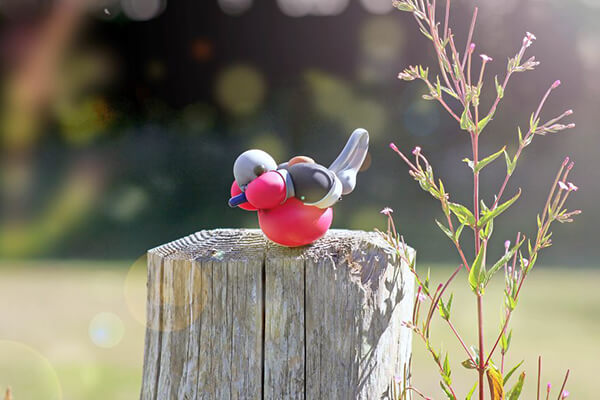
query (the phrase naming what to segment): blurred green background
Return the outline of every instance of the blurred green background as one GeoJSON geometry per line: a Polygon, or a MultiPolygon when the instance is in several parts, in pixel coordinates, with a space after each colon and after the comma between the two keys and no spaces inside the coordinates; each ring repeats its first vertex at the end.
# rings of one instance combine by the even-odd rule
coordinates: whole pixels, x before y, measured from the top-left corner
{"type": "MultiPolygon", "coordinates": [[[[408,15],[392,10],[391,0],[282,0],[263,2],[248,0],[5,0],[0,2],[1,105],[0,110],[0,311],[0,389],[12,383],[18,400],[58,390],[64,399],[135,398],[139,389],[143,330],[143,262],[134,263],[148,249],[198,230],[217,227],[257,227],[256,215],[227,207],[233,160],[241,151],[254,147],[264,149],[281,162],[295,155],[307,155],[324,164],[332,162],[355,127],[364,127],[371,133],[371,150],[353,194],[336,206],[334,227],[371,230],[386,223],[378,211],[389,205],[408,243],[418,250],[420,266],[457,263],[445,237],[437,229],[432,218],[439,216],[438,205],[413,183],[401,161],[386,147],[391,140],[407,151],[420,144],[455,201],[471,204],[469,170],[460,160],[471,153],[467,137],[438,105],[421,99],[423,85],[398,81],[397,73],[410,64],[425,63],[434,67],[433,50],[408,15]],[[32,368],[39,372],[39,385],[20,384],[32,368]],[[32,396],[17,394],[29,387],[38,387],[32,396]]],[[[516,149],[516,126],[526,126],[546,88],[557,78],[563,82],[547,103],[542,119],[547,119],[572,107],[577,128],[556,136],[537,138],[525,153],[506,194],[523,187],[524,195],[496,227],[495,251],[501,251],[504,239],[513,239],[517,230],[531,234],[557,167],[567,154],[577,163],[570,177],[580,188],[570,205],[585,212],[574,224],[557,226],[553,238],[557,244],[542,255],[539,282],[530,281],[539,298],[530,309],[524,300],[522,322],[527,328],[520,348],[533,357],[527,364],[533,366],[537,352],[547,353],[549,365],[574,368],[577,398],[593,398],[593,379],[587,371],[599,357],[596,342],[600,339],[598,298],[591,295],[600,282],[596,228],[600,222],[595,202],[600,192],[596,100],[600,91],[600,1],[596,0],[454,0],[451,20],[459,42],[463,44],[473,5],[480,6],[476,36],[477,50],[495,58],[487,67],[488,77],[505,75],[506,59],[517,51],[526,30],[539,38],[527,52],[542,62],[536,71],[514,75],[494,120],[486,130],[481,152],[488,155],[506,143],[516,149]]],[[[484,171],[482,193],[488,203],[503,179],[504,167],[500,162],[484,171]]],[[[431,374],[426,357],[415,356],[416,371],[431,374]]],[[[491,79],[485,86],[494,94],[491,79]]]]}

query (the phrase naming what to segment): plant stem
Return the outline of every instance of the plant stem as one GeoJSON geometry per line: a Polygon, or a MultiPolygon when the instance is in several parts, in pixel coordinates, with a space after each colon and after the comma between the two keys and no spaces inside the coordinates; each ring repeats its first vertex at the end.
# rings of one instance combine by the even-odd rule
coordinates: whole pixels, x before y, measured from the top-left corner
{"type": "Polygon", "coordinates": [[[542,360],[541,356],[538,357],[538,358],[538,366],[537,385],[537,400],[541,400],[540,399],[541,378],[542,360]]]}
{"type": "Polygon", "coordinates": [[[478,368],[479,378],[479,400],[484,400],[484,374],[485,370],[484,363],[483,325],[483,312],[482,297],[479,293],[477,296],[478,326],[479,350],[479,364],[478,368]]]}
{"type": "Polygon", "coordinates": [[[563,392],[565,388],[570,372],[570,370],[567,370],[563,383],[558,395],[558,400],[561,400],[563,392]]]}

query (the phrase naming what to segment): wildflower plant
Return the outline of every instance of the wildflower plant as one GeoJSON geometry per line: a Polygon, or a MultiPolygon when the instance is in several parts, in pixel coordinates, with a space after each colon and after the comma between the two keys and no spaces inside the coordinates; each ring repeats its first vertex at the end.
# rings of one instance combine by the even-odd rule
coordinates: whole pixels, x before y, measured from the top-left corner
{"type": "MultiPolygon", "coordinates": [[[[393,2],[396,8],[412,14],[421,32],[433,44],[440,72],[433,77],[428,68],[420,65],[407,67],[398,77],[406,81],[422,81],[427,89],[423,99],[439,102],[471,140],[472,158],[463,160],[471,170],[473,182],[473,207],[454,202],[441,179],[436,179],[433,167],[420,147],[416,147],[410,155],[405,155],[393,143],[389,145],[408,166],[409,173],[418,183],[422,189],[439,201],[445,220],[435,222],[457,250],[460,263],[446,281],[435,286],[430,283],[429,274],[423,278],[415,269],[414,259],[409,258],[403,238],[397,231],[389,207],[381,211],[388,217],[388,232],[381,232],[385,239],[397,249],[398,255],[408,263],[418,284],[412,319],[404,322],[424,344],[441,376],[440,386],[450,400],[459,398],[453,386],[451,364],[448,355],[436,350],[430,340],[431,321],[437,313],[455,336],[466,357],[461,363],[463,367],[474,372],[477,379],[465,399],[471,399],[477,390],[479,400],[485,399],[488,386],[491,400],[506,399],[515,400],[520,397],[526,375],[522,371],[514,380],[509,379],[520,370],[522,362],[510,368],[505,365],[505,358],[512,340],[511,317],[518,303],[524,282],[536,264],[540,251],[552,245],[552,227],[555,222],[568,223],[580,210],[570,211],[565,207],[569,196],[579,188],[567,180],[574,164],[566,157],[562,163],[550,189],[545,205],[537,218],[537,231],[531,238],[517,232],[515,242],[504,241],[504,254],[497,260],[488,260],[488,249],[492,240],[495,220],[515,203],[521,195],[520,189],[506,199],[505,192],[523,152],[538,137],[557,133],[575,126],[561,122],[573,112],[568,110],[553,118],[542,120],[541,114],[544,104],[551,93],[560,86],[560,81],[553,82],[543,95],[539,104],[531,115],[527,129],[517,128],[518,147],[512,155],[505,146],[490,155],[482,156],[479,150],[484,131],[493,119],[513,74],[534,70],[540,63],[533,57],[526,57],[525,53],[536,39],[534,34],[526,32],[517,53],[509,59],[504,77],[494,76],[495,97],[490,106],[484,108],[480,101],[484,87],[486,67],[493,59],[485,53],[476,58],[473,36],[477,15],[475,7],[463,53],[459,53],[453,32],[449,24],[450,0],[446,1],[443,23],[437,22],[436,0],[402,0],[393,2]],[[472,346],[466,343],[452,322],[452,307],[453,295],[446,292],[462,268],[468,272],[468,285],[474,296],[477,306],[477,344],[472,346]],[[505,286],[502,320],[494,342],[484,344],[483,301],[487,286],[495,276],[503,276],[505,286]],[[505,160],[506,174],[493,199],[483,199],[480,195],[480,175],[483,169],[501,158],[505,160]],[[467,258],[463,246],[472,239],[462,232],[473,232],[473,259],[467,258]]],[[[423,398],[428,398],[410,384],[410,376],[405,372],[399,384],[394,384],[394,397],[404,399],[411,392],[423,398]]],[[[558,395],[558,400],[566,398],[568,393],[565,388],[568,377],[568,370],[558,395]]],[[[541,357],[538,369],[538,400],[540,399],[541,357]]],[[[545,394],[549,399],[551,388],[550,383],[545,394]]]]}

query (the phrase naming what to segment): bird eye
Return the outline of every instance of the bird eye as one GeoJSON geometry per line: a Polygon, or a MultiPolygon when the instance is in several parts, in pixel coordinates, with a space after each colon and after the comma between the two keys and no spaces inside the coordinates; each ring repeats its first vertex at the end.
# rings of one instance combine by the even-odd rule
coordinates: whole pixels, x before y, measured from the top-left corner
{"type": "Polygon", "coordinates": [[[265,166],[261,164],[254,167],[253,171],[254,173],[257,177],[260,176],[266,172],[266,168],[265,166]]]}
{"type": "Polygon", "coordinates": [[[238,185],[242,190],[253,180],[266,172],[278,169],[277,168],[277,164],[273,158],[267,153],[261,150],[252,149],[242,153],[236,160],[234,164],[233,171],[234,177],[238,185]]]}

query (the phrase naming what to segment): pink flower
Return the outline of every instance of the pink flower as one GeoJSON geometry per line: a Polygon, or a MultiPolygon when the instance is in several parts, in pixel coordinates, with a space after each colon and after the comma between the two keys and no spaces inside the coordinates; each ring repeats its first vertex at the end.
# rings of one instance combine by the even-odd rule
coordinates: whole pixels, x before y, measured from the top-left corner
{"type": "Polygon", "coordinates": [[[416,146],[412,151],[413,156],[414,155],[418,155],[421,151],[421,147],[420,146],[416,146]]]}
{"type": "Polygon", "coordinates": [[[397,152],[399,151],[396,145],[392,142],[389,145],[389,147],[393,150],[397,152]]]}
{"type": "Polygon", "coordinates": [[[393,209],[392,209],[389,207],[384,207],[380,212],[380,213],[388,216],[389,217],[393,213],[393,209]]]}
{"type": "Polygon", "coordinates": [[[574,185],[572,182],[568,182],[568,186],[570,191],[577,191],[579,189],[578,186],[574,185]]]}
{"type": "Polygon", "coordinates": [[[493,61],[493,58],[492,58],[487,55],[483,54],[480,55],[480,56],[483,60],[484,62],[488,62],[493,61]]]}
{"type": "Polygon", "coordinates": [[[548,383],[547,386],[547,392],[549,393],[551,391],[551,387],[552,387],[551,383],[548,383]]]}
{"type": "Polygon", "coordinates": [[[508,251],[508,248],[509,250],[511,244],[510,240],[506,240],[504,244],[505,250],[508,251]]]}
{"type": "Polygon", "coordinates": [[[567,398],[570,394],[567,390],[563,390],[562,394],[561,395],[561,399],[563,399],[567,398]]]}
{"type": "Polygon", "coordinates": [[[529,32],[526,32],[526,36],[523,39],[523,44],[525,47],[529,47],[536,38],[537,37],[533,34],[529,32]]]}
{"type": "Polygon", "coordinates": [[[560,188],[560,189],[565,190],[569,190],[569,189],[568,185],[564,182],[563,181],[559,181],[558,184],[560,188]]]}
{"type": "Polygon", "coordinates": [[[571,109],[570,109],[566,111],[565,114],[565,115],[569,115],[573,114],[573,110],[571,109]]]}
{"type": "Polygon", "coordinates": [[[556,87],[560,86],[561,82],[560,80],[556,80],[556,82],[555,80],[551,87],[553,89],[558,88],[556,87]]]}
{"type": "Polygon", "coordinates": [[[564,168],[568,163],[569,163],[570,159],[568,156],[566,157],[565,158],[562,165],[563,165],[564,168]]]}
{"type": "Polygon", "coordinates": [[[395,383],[398,384],[402,383],[403,379],[400,375],[395,375],[394,378],[395,383]]]}
{"type": "Polygon", "coordinates": [[[417,297],[419,302],[422,302],[426,300],[426,295],[424,293],[420,292],[419,293],[417,297]]]}
{"type": "Polygon", "coordinates": [[[475,43],[472,42],[469,47],[469,51],[471,54],[474,50],[476,46],[475,43]]]}

